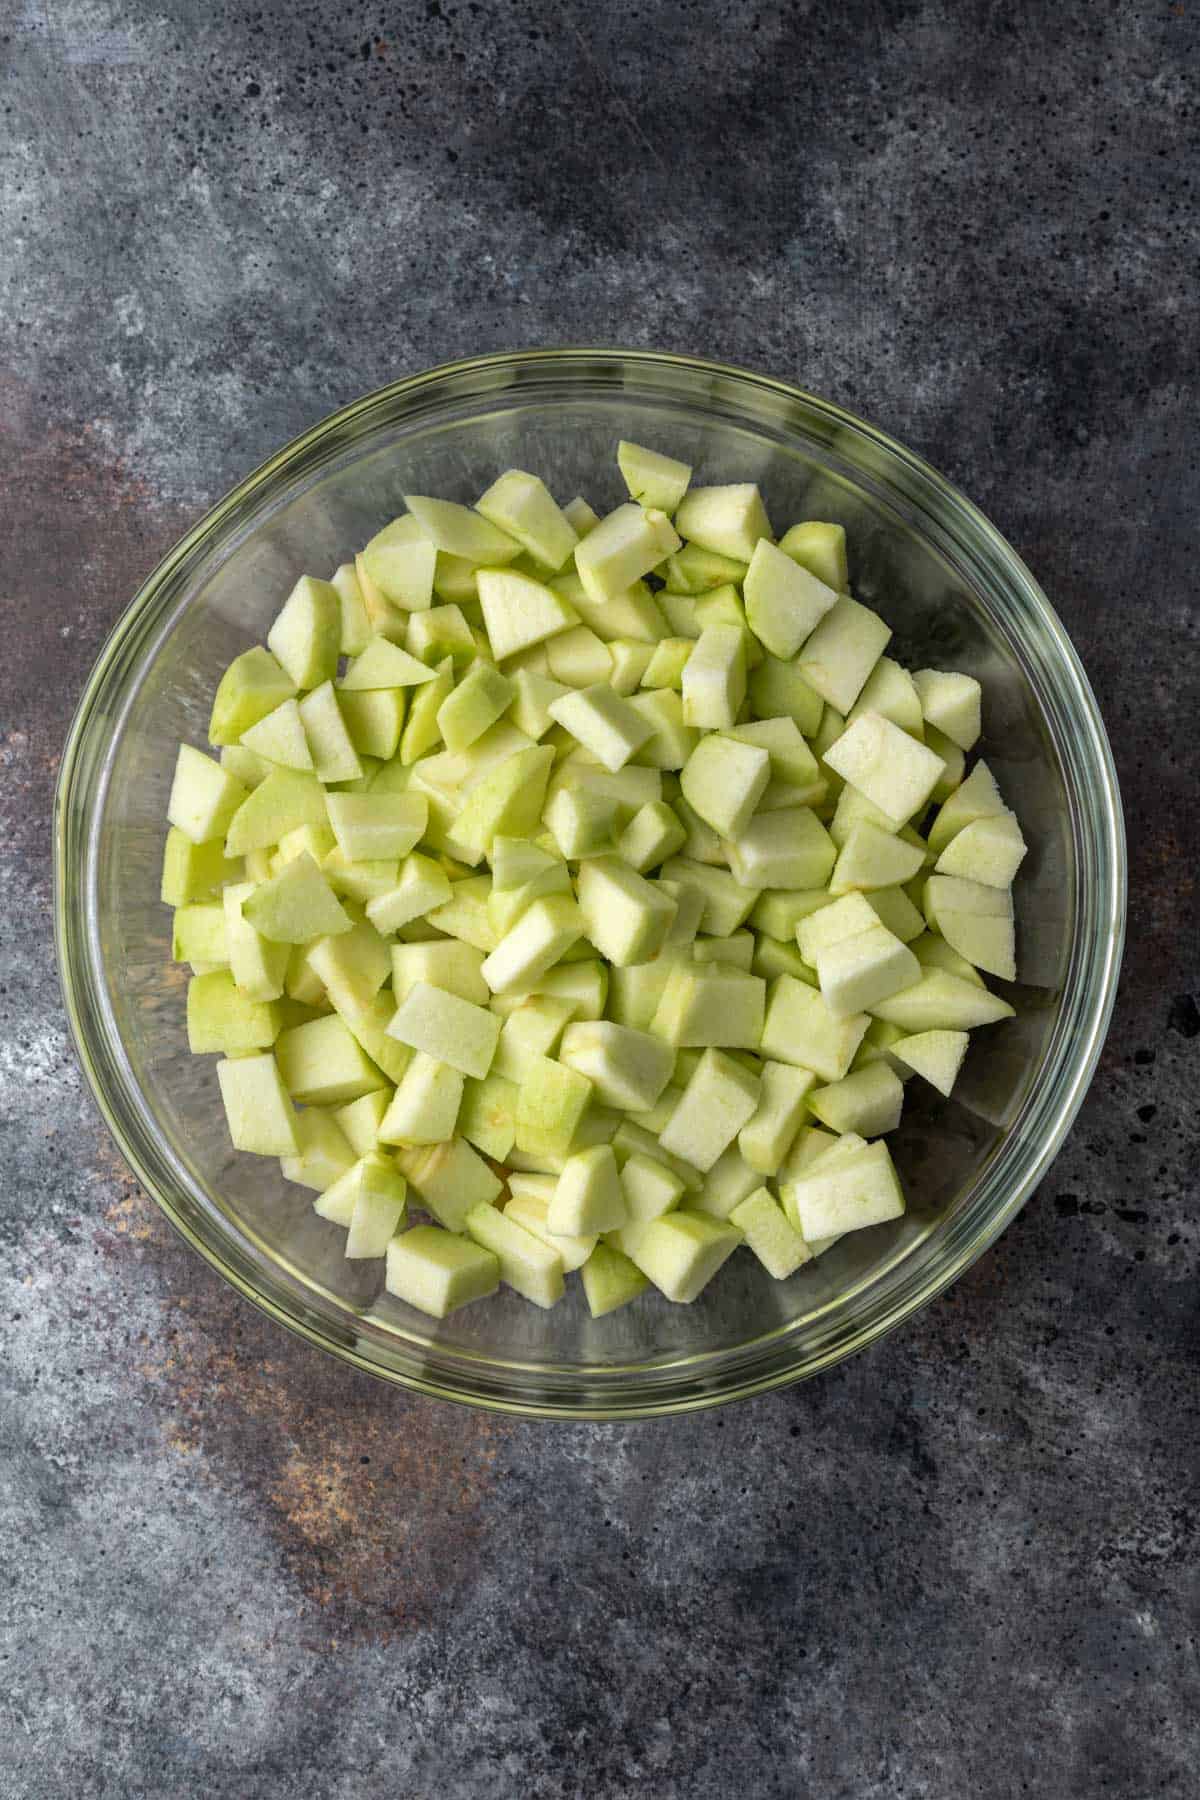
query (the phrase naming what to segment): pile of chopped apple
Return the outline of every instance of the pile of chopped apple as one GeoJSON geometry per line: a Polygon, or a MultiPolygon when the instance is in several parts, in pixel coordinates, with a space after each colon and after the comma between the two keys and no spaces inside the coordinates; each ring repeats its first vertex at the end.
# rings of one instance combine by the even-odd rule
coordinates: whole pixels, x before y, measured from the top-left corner
{"type": "Polygon", "coordinates": [[[278,1159],[357,1258],[385,1258],[388,1291],[437,1318],[506,1284],[541,1307],[556,1304],[576,1269],[594,1316],[615,1310],[652,1285],[671,1302],[692,1302],[738,1245],[783,1280],[845,1234],[897,1218],[906,1204],[887,1145],[912,1073],[950,1095],[972,1031],[1013,1013],[980,973],[1015,979],[1012,883],[1026,845],[984,762],[964,763],[980,733],[981,687],[966,674],[906,668],[885,654],[890,628],[850,594],[843,528],[805,520],[777,540],[755,485],[691,487],[691,469],[670,457],[623,442],[617,460],[631,498],[601,520],[581,497],[560,508],[538,476],[509,470],[471,507],[420,495],[330,580],[301,577],[261,646],[239,655],[218,684],[209,733],[220,760],[182,746],[172,788],[161,898],[174,908],[174,958],[191,965],[186,1021],[192,1051],[213,1054],[234,1147],[278,1159]],[[412,1201],[435,1223],[406,1220],[412,1201]]]}

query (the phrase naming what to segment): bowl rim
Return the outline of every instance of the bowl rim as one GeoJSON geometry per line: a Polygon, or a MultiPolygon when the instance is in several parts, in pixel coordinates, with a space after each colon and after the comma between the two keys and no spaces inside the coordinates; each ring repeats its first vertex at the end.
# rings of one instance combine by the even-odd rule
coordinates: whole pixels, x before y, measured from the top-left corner
{"type": "MultiPolygon", "coordinates": [[[[668,1416],[752,1397],[818,1374],[891,1332],[957,1280],[1006,1228],[1043,1178],[1075,1119],[1099,1059],[1115,1000],[1124,938],[1127,878],[1124,822],[1115,767],[1103,720],[1080,659],[1046,595],[1007,539],[967,497],[907,446],[854,413],[795,385],[736,365],[654,350],[575,345],[499,352],[442,363],[369,391],[296,436],[237,483],[166,552],[116,619],[88,675],[67,735],[54,800],[54,929],[60,988],[75,1048],[90,1091],[126,1162],[177,1231],[234,1288],[273,1320],[343,1361],[407,1390],[491,1411],[528,1417],[603,1421],[668,1416]],[[1100,816],[1086,845],[1098,883],[1084,898],[1105,900],[1102,915],[1093,919],[1088,991],[1077,988],[1069,1035],[1062,1030],[1080,950],[1079,914],[1056,1025],[1044,1055],[1048,1062],[1057,1039],[1070,1035],[1070,1053],[1061,1051],[1054,1115],[1007,1191],[922,1281],[893,1297],[885,1310],[804,1362],[739,1372],[732,1364],[765,1340],[676,1360],[682,1368],[697,1364],[695,1380],[667,1388],[648,1386],[624,1400],[616,1390],[591,1404],[551,1394],[544,1388],[525,1396],[504,1381],[504,1362],[447,1351],[445,1360],[468,1372],[445,1377],[414,1367],[386,1366],[318,1323],[314,1314],[303,1318],[246,1278],[187,1219],[151,1173],[111,1097],[84,1016],[69,896],[73,843],[72,799],[93,716],[108,675],[170,577],[272,479],[301,464],[316,447],[364,414],[459,379],[499,377],[569,368],[580,361],[600,370],[684,371],[744,384],[801,407],[882,450],[958,519],[1018,590],[1050,643],[1059,673],[1071,690],[1074,730],[1082,721],[1100,816]],[[487,1367],[501,1371],[499,1380],[479,1375],[487,1367]]],[[[995,1154],[976,1177],[968,1198],[986,1182],[995,1154]]],[[[1081,851],[1080,820],[1072,814],[1077,860],[1081,851]]],[[[1063,757],[1062,734],[1052,731],[1056,752],[1063,757]]]]}

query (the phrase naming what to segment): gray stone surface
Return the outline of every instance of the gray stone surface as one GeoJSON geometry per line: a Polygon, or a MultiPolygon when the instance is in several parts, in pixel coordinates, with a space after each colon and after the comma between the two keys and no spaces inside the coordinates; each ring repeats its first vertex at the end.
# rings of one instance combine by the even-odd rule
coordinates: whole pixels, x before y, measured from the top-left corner
{"type": "Polygon", "coordinates": [[[0,1793],[8,1800],[138,1796],[736,1796],[879,1800],[1194,1795],[1197,1736],[1197,811],[1197,28],[1196,6],[719,5],[234,5],[186,0],[0,0],[0,1113],[6,1250],[0,1270],[0,1793]],[[178,531],[269,450],[363,389],[459,352],[574,340],[695,350],[789,376],[880,421],[957,479],[1005,529],[1046,584],[1082,651],[1116,742],[1131,833],[1131,942],[1114,1031],[1080,1121],[1039,1196],[976,1269],[903,1332],[822,1380],[760,1402],[665,1426],[541,1427],[432,1407],[356,1377],[266,1323],[185,1250],[125,1173],[84,1091],[62,1023],[51,953],[47,821],[69,711],[110,621],[178,531]]]}

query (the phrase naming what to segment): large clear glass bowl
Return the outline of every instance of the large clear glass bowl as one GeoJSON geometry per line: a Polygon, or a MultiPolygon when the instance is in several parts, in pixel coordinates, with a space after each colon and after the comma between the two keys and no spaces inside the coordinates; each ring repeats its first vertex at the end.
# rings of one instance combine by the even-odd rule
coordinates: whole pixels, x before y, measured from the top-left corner
{"type": "Polygon", "coordinates": [[[682,1411],[769,1389],[821,1370],[894,1327],[958,1276],[1005,1227],[1045,1173],[1084,1095],[1110,1015],[1122,939],[1126,871],[1119,795],[1106,735],[1079,660],[1044,595],[1007,543],[967,500],[901,445],[836,407],[775,380],[687,359],[637,352],[563,350],[492,356],[438,368],[372,394],[319,425],[260,468],[198,524],[150,577],[115,628],[86,687],[64,757],[56,809],[57,936],[66,1002],[84,1070],[124,1156],[179,1230],[238,1289],[282,1323],[356,1365],[423,1393],[536,1416],[628,1417],[682,1411]],[[226,663],[263,635],[299,571],[327,573],[401,509],[404,490],[472,500],[498,471],[516,465],[540,472],[564,500],[581,489],[601,512],[623,499],[613,455],[620,436],[659,446],[694,465],[697,481],[757,480],[778,530],[804,516],[842,521],[850,535],[853,591],[887,618],[904,661],[970,670],[984,683],[986,755],[1031,844],[1016,890],[1020,975],[1014,1020],[978,1034],[953,1099],[945,1103],[913,1081],[895,1151],[911,1204],[897,1224],[850,1236],[789,1281],[773,1282],[749,1255],[735,1257],[693,1307],[674,1307],[652,1293],[600,1322],[589,1319],[578,1285],[547,1313],[507,1293],[436,1324],[381,1292],[382,1265],[345,1262],[342,1234],[313,1215],[308,1193],[285,1184],[273,1162],[230,1152],[211,1060],[190,1057],[184,1031],[185,972],[170,963],[170,913],[157,902],[165,807],[178,740],[204,744],[211,694],[226,663]]]}

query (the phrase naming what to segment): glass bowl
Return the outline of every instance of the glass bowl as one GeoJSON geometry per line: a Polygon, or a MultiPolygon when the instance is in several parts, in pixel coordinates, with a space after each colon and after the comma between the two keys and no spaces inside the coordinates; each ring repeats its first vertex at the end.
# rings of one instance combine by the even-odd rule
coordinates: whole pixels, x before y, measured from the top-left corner
{"type": "Polygon", "coordinates": [[[1094,697],[1062,626],[1024,565],[980,512],[911,452],[837,407],[769,378],[693,360],[643,352],[564,350],[489,356],[439,368],[381,389],[326,420],[263,465],[202,520],[154,571],[116,626],[89,680],[66,746],[56,802],[56,928],[65,999],[85,1074],[125,1158],[177,1228],[235,1287],[279,1321],[357,1366],[429,1395],[530,1415],[620,1418],[684,1411],[767,1390],[818,1372],[896,1326],[963,1272],[1008,1223],[1045,1173],[1087,1089],[1113,1001],[1123,930],[1125,879],[1123,828],[1114,765],[1094,697]],[[672,1306],[652,1292],[605,1320],[590,1320],[578,1283],[547,1313],[508,1293],[435,1323],[382,1293],[382,1263],[347,1263],[341,1233],[314,1215],[307,1192],[285,1184],[273,1162],[229,1150],[212,1059],[190,1057],[185,1038],[185,971],[170,962],[170,912],[157,901],[165,809],[178,740],[204,745],[211,696],[225,664],[264,633],[299,572],[327,573],[402,508],[403,490],[472,500],[499,470],[520,465],[541,473],[563,500],[581,490],[601,512],[623,499],[613,451],[623,435],[693,463],[698,482],[758,481],[777,531],[805,516],[841,521],[849,531],[853,591],[885,616],[904,661],[969,670],[984,683],[986,755],[1031,844],[1016,890],[1020,986],[1010,991],[1017,1017],[977,1035],[951,1102],[913,1081],[894,1151],[910,1201],[902,1221],[848,1237],[787,1282],[773,1282],[751,1256],[736,1256],[693,1307],[672,1306]]]}

